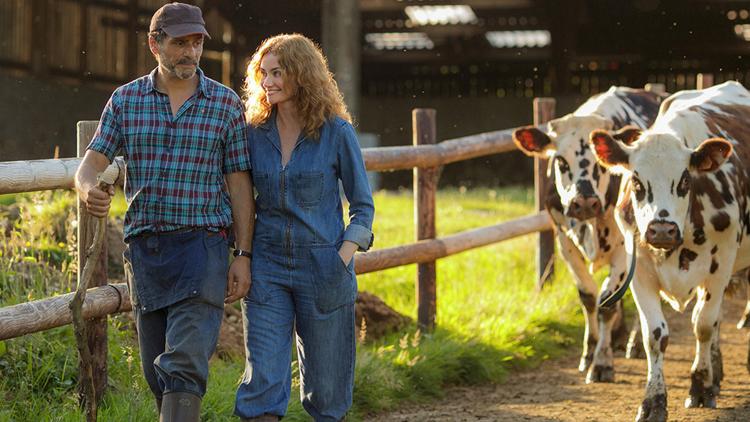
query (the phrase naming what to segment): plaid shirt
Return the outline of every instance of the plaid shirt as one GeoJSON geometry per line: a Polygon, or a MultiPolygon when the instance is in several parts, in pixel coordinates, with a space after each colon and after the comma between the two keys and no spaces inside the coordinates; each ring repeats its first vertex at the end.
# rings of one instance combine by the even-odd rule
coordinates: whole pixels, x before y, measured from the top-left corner
{"type": "Polygon", "coordinates": [[[124,225],[125,239],[144,232],[160,232],[192,227],[201,227],[216,230],[232,225],[231,206],[223,175],[230,173],[249,170],[250,162],[246,139],[246,127],[242,102],[232,90],[207,77],[198,69],[199,84],[194,95],[187,100],[173,118],[168,95],[157,91],[155,87],[156,69],[149,74],[120,87],[113,93],[104,110],[96,132],[88,148],[103,154],[111,161],[118,151],[122,151],[127,165],[125,193],[128,204],[124,225]]]}

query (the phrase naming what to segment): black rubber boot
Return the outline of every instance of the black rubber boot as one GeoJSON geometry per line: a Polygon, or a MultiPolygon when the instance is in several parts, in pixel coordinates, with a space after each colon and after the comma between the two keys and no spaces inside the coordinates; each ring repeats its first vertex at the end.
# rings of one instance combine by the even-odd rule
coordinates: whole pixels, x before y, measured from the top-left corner
{"type": "Polygon", "coordinates": [[[200,416],[201,397],[192,393],[180,392],[169,393],[164,395],[161,408],[160,422],[199,422],[200,416]]]}

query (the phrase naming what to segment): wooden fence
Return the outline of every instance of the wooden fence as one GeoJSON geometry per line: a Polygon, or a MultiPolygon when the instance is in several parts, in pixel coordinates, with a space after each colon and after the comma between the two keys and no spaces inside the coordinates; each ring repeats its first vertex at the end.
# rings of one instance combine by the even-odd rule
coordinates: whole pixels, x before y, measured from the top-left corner
{"type": "MultiPolygon", "coordinates": [[[[491,132],[436,142],[436,112],[432,109],[414,109],[413,114],[413,147],[363,148],[365,165],[369,171],[387,171],[414,168],[415,243],[357,254],[355,258],[355,273],[362,274],[414,263],[418,264],[416,287],[419,325],[429,330],[434,328],[436,311],[436,260],[443,257],[531,233],[540,232],[537,259],[537,273],[542,283],[551,272],[553,248],[550,220],[542,207],[541,195],[544,191],[546,163],[536,162],[535,184],[538,213],[504,223],[437,238],[435,227],[435,199],[441,166],[453,162],[515,150],[511,129],[491,132]]],[[[73,177],[98,121],[85,121],[78,124],[78,158],[6,162],[0,162],[0,194],[73,188],[73,177]]],[[[95,357],[94,370],[97,396],[101,396],[106,388],[107,372],[106,364],[107,350],[106,316],[110,314],[131,310],[127,284],[108,285],[105,248],[94,283],[95,287],[89,290],[83,308],[83,315],[89,322],[89,342],[95,357]]],[[[67,305],[74,296],[70,294],[0,308],[0,341],[69,324],[72,318],[67,305]]],[[[90,245],[94,221],[79,202],[78,246],[79,274],[85,263],[84,250],[90,245]]],[[[547,98],[534,99],[534,124],[541,126],[554,116],[555,99],[547,98]]],[[[119,156],[106,171],[120,186],[123,182],[125,165],[119,156]]]]}

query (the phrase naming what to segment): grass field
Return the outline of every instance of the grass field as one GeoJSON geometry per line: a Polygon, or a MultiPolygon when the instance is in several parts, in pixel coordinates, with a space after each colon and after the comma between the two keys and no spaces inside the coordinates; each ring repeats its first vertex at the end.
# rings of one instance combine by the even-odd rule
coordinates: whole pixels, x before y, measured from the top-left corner
{"type": "MultiPolygon", "coordinates": [[[[349,420],[398,406],[403,401],[424,401],[439,398],[447,385],[501,382],[508,371],[534,365],[578,345],[582,324],[575,287],[561,262],[552,284],[541,293],[535,293],[534,264],[535,236],[528,236],[441,259],[437,265],[437,329],[432,333],[420,333],[413,324],[397,334],[358,346],[354,404],[349,420]]],[[[71,327],[64,327],[0,343],[0,421],[80,421],[82,416],[76,404],[77,354],[71,327]]],[[[71,222],[72,193],[59,193],[0,198],[0,204],[19,203],[23,220],[9,237],[0,239],[6,246],[0,250],[0,307],[71,290],[73,266],[69,244],[71,230],[58,221],[71,222]]],[[[154,405],[141,374],[136,342],[124,316],[110,317],[110,390],[100,410],[101,421],[136,421],[156,419],[154,405]]],[[[530,191],[520,187],[495,190],[440,190],[437,201],[437,228],[439,236],[497,223],[531,213],[533,201],[530,191]]],[[[376,194],[375,248],[382,248],[413,242],[414,236],[411,192],[380,192],[376,194]]],[[[360,289],[374,293],[399,312],[416,318],[415,285],[416,265],[410,265],[358,277],[360,289]]],[[[203,421],[221,421],[231,419],[234,391],[243,370],[243,361],[214,359],[202,416],[203,421]]],[[[297,401],[298,393],[293,392],[287,420],[309,420],[297,401]]],[[[121,195],[112,207],[115,214],[125,211],[121,195]]]]}

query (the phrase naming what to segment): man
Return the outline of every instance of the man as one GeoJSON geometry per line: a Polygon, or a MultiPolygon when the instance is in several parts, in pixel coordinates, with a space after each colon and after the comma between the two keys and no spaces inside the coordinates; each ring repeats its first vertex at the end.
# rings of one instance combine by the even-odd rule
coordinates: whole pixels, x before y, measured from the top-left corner
{"type": "Polygon", "coordinates": [[[157,10],[150,21],[149,46],[159,65],[153,72],[116,89],[105,108],[98,127],[75,178],[77,191],[92,215],[103,218],[107,215],[113,191],[97,188],[97,177],[121,149],[127,165],[125,193],[129,205],[125,217],[125,267],[135,314],[144,375],[156,399],[161,421],[199,421],[201,397],[205,394],[209,359],[215,348],[223,313],[223,302],[231,303],[245,296],[250,288],[250,250],[254,209],[245,136],[244,114],[241,100],[228,88],[206,77],[198,67],[205,37],[209,37],[199,7],[172,2],[157,10]],[[227,229],[233,223],[236,239],[235,257],[228,269],[227,229]]]}

